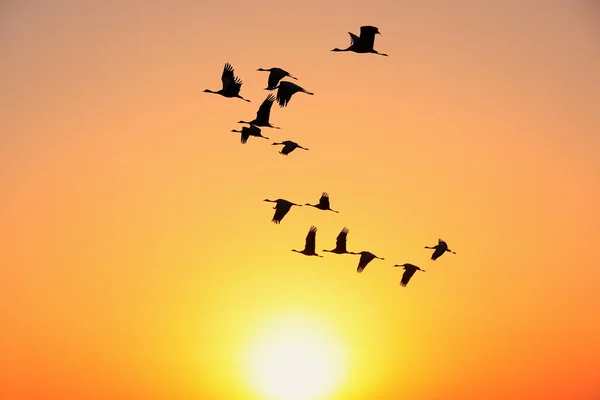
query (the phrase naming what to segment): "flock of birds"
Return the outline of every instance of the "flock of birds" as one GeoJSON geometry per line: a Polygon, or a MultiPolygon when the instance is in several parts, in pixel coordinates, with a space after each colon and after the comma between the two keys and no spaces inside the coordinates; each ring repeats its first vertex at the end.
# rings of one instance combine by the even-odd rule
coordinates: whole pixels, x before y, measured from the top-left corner
{"type": "MultiPolygon", "coordinates": [[[[251,121],[238,121],[238,123],[250,125],[239,130],[231,130],[241,134],[241,143],[245,145],[250,137],[270,139],[262,135],[261,127],[281,129],[271,124],[270,119],[272,105],[276,100],[280,107],[286,107],[295,93],[304,93],[310,95],[315,95],[295,83],[283,79],[287,78],[299,80],[284,69],[275,67],[268,69],[260,68],[256,71],[270,72],[265,90],[272,91],[277,90],[275,97],[271,92],[262,103],[256,114],[256,118],[251,121]]],[[[360,37],[350,32],[351,45],[345,49],[333,48],[333,52],[343,52],[368,53],[389,56],[374,49],[375,36],[380,33],[378,28],[373,26],[361,26],[360,31],[360,37]]],[[[251,102],[240,95],[242,80],[234,74],[234,69],[231,64],[225,63],[222,75],[222,88],[216,92],[207,88],[204,92],[216,94],[229,98],[237,98],[251,102]]],[[[322,251],[338,254],[345,254],[360,255],[356,272],[361,273],[372,260],[376,259],[385,260],[368,251],[353,252],[347,251],[347,236],[349,231],[345,226],[337,236],[335,248],[322,251]]],[[[276,224],[280,224],[293,206],[303,206],[281,198],[276,200],[264,199],[264,201],[275,203],[275,212],[271,221],[276,224]]],[[[292,251],[308,256],[324,257],[316,253],[316,239],[317,227],[311,226],[305,239],[305,245],[303,250],[292,249],[292,251]]],[[[394,267],[402,267],[404,271],[400,282],[400,286],[406,286],[416,271],[427,272],[416,265],[408,263],[394,265],[394,267]]],[[[438,244],[434,246],[425,246],[426,249],[434,249],[431,260],[436,260],[447,252],[455,254],[442,239],[438,239],[438,244]]],[[[279,154],[287,155],[297,149],[310,150],[289,139],[281,142],[275,142],[271,145],[284,145],[279,154]]],[[[304,206],[312,206],[320,210],[339,213],[339,211],[331,209],[329,193],[323,192],[318,204],[304,204],[304,206]]]]}

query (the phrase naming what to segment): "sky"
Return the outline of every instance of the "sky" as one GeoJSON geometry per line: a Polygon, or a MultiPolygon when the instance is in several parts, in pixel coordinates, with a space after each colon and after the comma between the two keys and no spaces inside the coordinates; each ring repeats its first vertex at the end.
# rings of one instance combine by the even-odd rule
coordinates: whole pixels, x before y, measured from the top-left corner
{"type": "Polygon", "coordinates": [[[277,326],[302,328],[326,349],[337,349],[339,380],[325,399],[495,400],[510,399],[585,400],[600,397],[600,268],[593,251],[600,234],[600,75],[600,9],[589,1],[543,0],[472,0],[337,2],[132,0],[107,2],[2,0],[0,16],[0,399],[114,400],[265,399],[246,357],[282,333],[277,326]],[[262,129],[269,140],[254,138],[240,145],[237,120],[251,120],[265,97],[268,73],[255,70],[280,66],[298,78],[297,83],[315,95],[296,94],[285,109],[274,104],[270,121],[282,129],[262,129]],[[358,256],[327,254],[320,258],[297,254],[311,225],[317,226],[317,250],[334,248],[338,231],[347,226],[350,251],[368,250],[386,260],[373,260],[361,275],[356,272],[358,256]],[[350,45],[349,31],[358,34],[361,24],[380,28],[374,47],[390,57],[329,51],[350,45]],[[314,204],[325,190],[338,214],[305,207],[292,209],[279,226],[272,223],[273,205],[264,198],[314,204]],[[251,103],[201,92],[205,89],[219,90],[221,72],[228,61],[244,83],[240,91],[251,103]],[[310,149],[282,156],[271,142],[291,139],[310,149]],[[421,266],[406,288],[399,285],[402,270],[391,266],[408,262],[421,266]],[[456,253],[429,260],[438,238],[445,239],[456,253]]]}

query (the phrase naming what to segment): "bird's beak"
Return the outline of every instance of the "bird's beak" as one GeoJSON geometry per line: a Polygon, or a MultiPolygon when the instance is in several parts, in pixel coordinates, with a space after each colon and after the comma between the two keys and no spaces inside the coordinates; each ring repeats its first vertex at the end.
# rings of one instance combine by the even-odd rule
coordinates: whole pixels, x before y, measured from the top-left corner
{"type": "Polygon", "coordinates": [[[377,32],[377,34],[382,35],[380,32],[377,32]]]}

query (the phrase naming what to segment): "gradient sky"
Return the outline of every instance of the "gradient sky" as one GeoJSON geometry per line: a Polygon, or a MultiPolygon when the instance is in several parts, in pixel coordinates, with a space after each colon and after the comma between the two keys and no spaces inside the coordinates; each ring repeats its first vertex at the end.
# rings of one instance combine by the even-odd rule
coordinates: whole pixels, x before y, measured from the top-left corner
{"type": "Polygon", "coordinates": [[[347,378],[334,399],[494,400],[499,399],[589,399],[600,394],[600,266],[593,252],[600,234],[600,10],[590,2],[561,0],[472,0],[339,2],[333,1],[155,1],[3,0],[0,19],[0,399],[120,400],[259,399],[248,385],[240,359],[254,335],[288,317],[320,325],[348,351],[347,378]],[[240,145],[237,120],[252,119],[264,97],[268,74],[255,69],[277,66],[289,70],[313,96],[296,94],[287,108],[273,107],[271,121],[283,129],[262,131],[274,141],[292,139],[310,149],[283,157],[269,141],[258,139],[240,145]],[[318,226],[317,249],[332,248],[339,230],[347,225],[349,250],[369,250],[387,260],[374,260],[361,275],[356,273],[357,256],[306,257],[289,251],[303,246],[308,227],[318,226]],[[279,226],[270,222],[274,210],[263,198],[284,198],[299,203],[314,202],[327,190],[338,215],[309,208],[293,209],[279,226]],[[330,52],[349,43],[348,30],[357,33],[361,24],[380,27],[375,47],[391,57],[330,52]],[[204,88],[219,89],[223,63],[230,62],[244,83],[240,92],[252,103],[203,93],[204,88]],[[391,265],[412,262],[426,269],[405,288],[398,285],[402,272],[391,265]],[[456,253],[432,262],[423,246],[435,244],[442,237],[456,253]]]}

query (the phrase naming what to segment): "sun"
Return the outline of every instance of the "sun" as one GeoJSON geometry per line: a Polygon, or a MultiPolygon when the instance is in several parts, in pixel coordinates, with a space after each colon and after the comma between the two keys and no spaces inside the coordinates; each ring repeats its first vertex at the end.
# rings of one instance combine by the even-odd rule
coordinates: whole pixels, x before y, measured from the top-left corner
{"type": "Polygon", "coordinates": [[[271,400],[317,400],[331,394],[342,385],[346,372],[346,363],[344,349],[340,342],[328,332],[308,319],[287,318],[279,320],[259,334],[255,342],[250,345],[246,360],[246,374],[250,384],[260,397],[271,400]]]}

